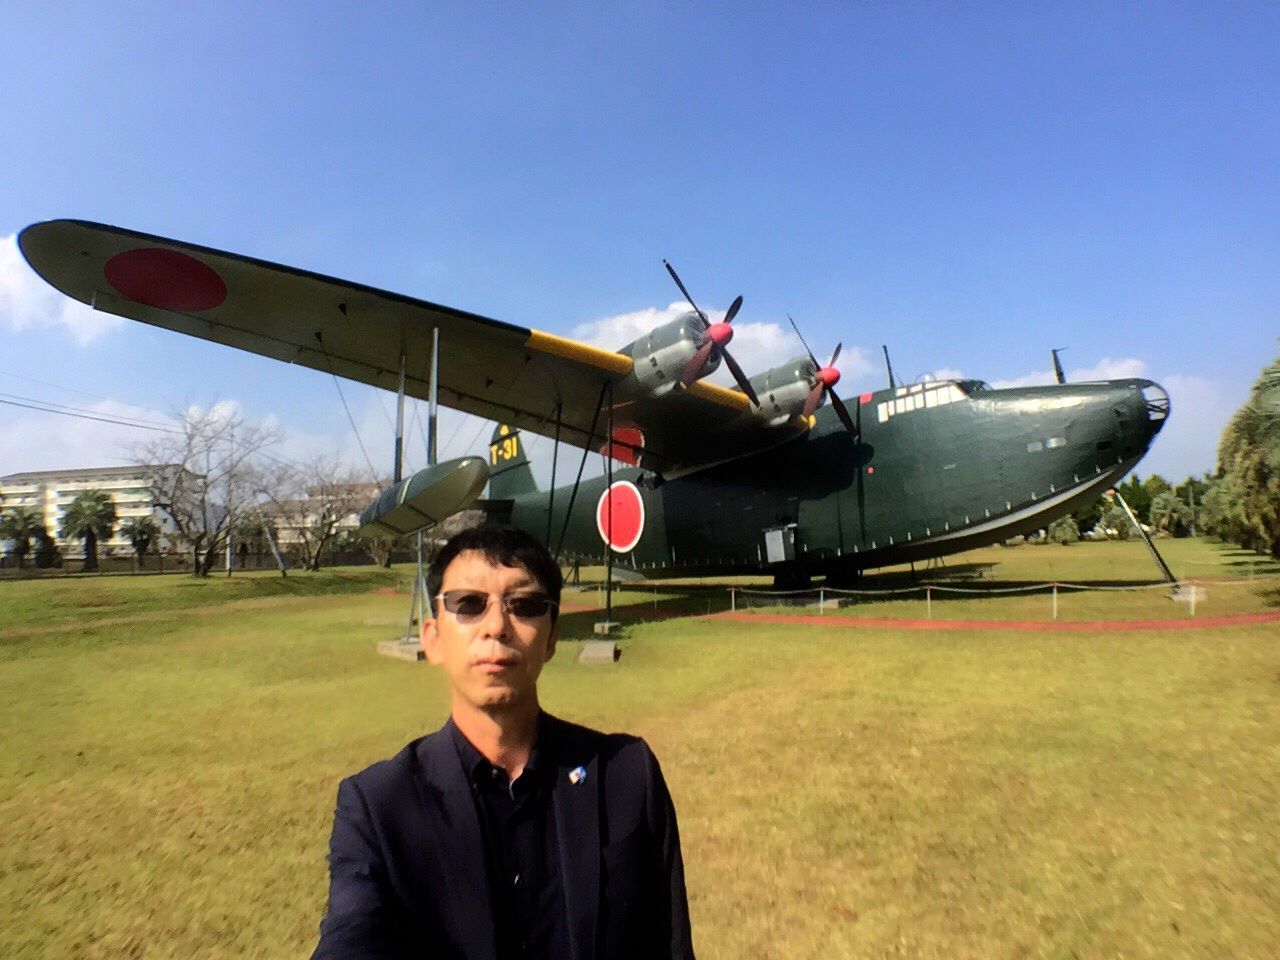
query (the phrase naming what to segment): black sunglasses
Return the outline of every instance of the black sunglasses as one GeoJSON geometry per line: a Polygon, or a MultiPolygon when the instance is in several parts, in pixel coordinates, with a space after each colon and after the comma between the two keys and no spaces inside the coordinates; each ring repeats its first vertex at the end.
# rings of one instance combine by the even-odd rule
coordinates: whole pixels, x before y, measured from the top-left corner
{"type": "MultiPolygon", "coordinates": [[[[452,590],[441,593],[438,598],[446,611],[454,615],[459,622],[465,624],[477,622],[485,615],[493,598],[485,592],[464,590],[452,590]]],[[[536,593],[504,595],[499,599],[504,611],[519,620],[528,621],[538,620],[558,605],[544,594],[536,593]]]]}

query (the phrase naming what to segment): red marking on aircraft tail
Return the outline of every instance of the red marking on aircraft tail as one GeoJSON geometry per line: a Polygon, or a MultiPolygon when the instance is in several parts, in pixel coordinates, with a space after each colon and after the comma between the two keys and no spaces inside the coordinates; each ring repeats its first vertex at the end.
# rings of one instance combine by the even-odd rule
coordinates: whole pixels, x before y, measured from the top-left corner
{"type": "Polygon", "coordinates": [[[871,392],[867,392],[860,395],[859,400],[860,403],[865,404],[870,402],[872,398],[873,394],[871,392]]]}
{"type": "Polygon", "coordinates": [[[106,280],[123,298],[147,305],[177,312],[199,312],[214,309],[225,301],[228,288],[215,271],[203,262],[182,252],[161,248],[139,248],[114,255],[105,265],[103,271],[106,280]]]}
{"type": "Polygon", "coordinates": [[[629,552],[636,546],[643,532],[645,520],[643,497],[637,487],[629,481],[617,481],[601,495],[596,508],[597,529],[603,542],[619,553],[629,552]]]}
{"type": "Polygon", "coordinates": [[[644,446],[645,441],[643,433],[639,428],[632,426],[618,426],[613,430],[612,443],[600,448],[600,453],[609,455],[615,460],[633,466],[639,466],[640,452],[644,446]]]}

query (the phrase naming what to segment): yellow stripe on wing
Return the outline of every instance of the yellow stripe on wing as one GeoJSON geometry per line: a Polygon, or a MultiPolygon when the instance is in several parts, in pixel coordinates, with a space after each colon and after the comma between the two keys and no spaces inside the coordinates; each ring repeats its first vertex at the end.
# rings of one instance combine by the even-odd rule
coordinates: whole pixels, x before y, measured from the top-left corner
{"type": "Polygon", "coordinates": [[[750,400],[744,393],[722,387],[699,379],[686,389],[689,393],[700,398],[740,411],[745,410],[750,404],[750,400]]]}
{"type": "Polygon", "coordinates": [[[631,372],[633,365],[632,359],[624,355],[551,334],[531,329],[530,335],[526,341],[526,346],[531,349],[598,368],[622,377],[631,372]]]}

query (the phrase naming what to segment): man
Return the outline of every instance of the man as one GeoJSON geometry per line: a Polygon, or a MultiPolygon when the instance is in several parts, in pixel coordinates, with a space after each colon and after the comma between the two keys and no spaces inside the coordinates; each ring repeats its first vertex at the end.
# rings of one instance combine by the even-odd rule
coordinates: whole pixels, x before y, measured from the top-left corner
{"type": "Polygon", "coordinates": [[[450,687],[451,717],[441,730],[412,742],[394,757],[341,782],[331,843],[329,907],[313,959],[438,957],[484,960],[693,957],[675,812],[657,762],[643,740],[625,735],[606,735],[556,719],[540,710],[537,691],[539,672],[556,651],[561,572],[544,546],[522,531],[482,528],[461,532],[442,548],[427,580],[435,617],[423,623],[421,641],[428,660],[444,672],[450,687]]]}

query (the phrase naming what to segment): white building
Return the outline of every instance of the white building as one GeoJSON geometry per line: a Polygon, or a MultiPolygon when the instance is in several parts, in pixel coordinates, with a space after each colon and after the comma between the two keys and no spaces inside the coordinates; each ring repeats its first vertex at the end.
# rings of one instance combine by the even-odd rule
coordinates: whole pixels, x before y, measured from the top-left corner
{"type": "MultiPolygon", "coordinates": [[[[109,495],[115,504],[117,519],[112,538],[99,544],[101,553],[132,553],[132,547],[119,531],[127,520],[150,515],[162,530],[161,547],[167,542],[162,535],[173,530],[172,521],[153,504],[150,480],[155,468],[138,466],[125,466],[19,473],[0,477],[0,509],[6,510],[16,507],[30,507],[40,514],[47,532],[61,548],[70,545],[59,536],[62,515],[76,496],[88,490],[99,490],[109,495]]],[[[168,469],[182,469],[171,465],[168,469]]]]}

